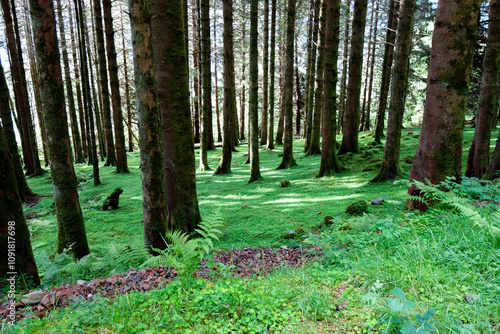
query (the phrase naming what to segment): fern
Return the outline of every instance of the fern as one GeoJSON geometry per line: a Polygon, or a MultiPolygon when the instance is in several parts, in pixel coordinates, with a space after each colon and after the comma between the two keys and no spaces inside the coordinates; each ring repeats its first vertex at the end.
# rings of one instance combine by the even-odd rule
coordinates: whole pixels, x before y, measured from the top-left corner
{"type": "Polygon", "coordinates": [[[222,233],[221,228],[224,226],[223,221],[223,216],[220,209],[219,209],[198,225],[198,229],[194,230],[202,237],[191,240],[187,234],[178,230],[174,231],[167,231],[166,236],[167,249],[163,250],[155,248],[152,249],[160,255],[151,258],[145,261],[141,266],[151,266],[164,265],[170,267],[174,267],[178,272],[181,275],[191,272],[196,268],[197,264],[204,256],[208,255],[213,248],[213,241],[218,240],[222,233]]]}

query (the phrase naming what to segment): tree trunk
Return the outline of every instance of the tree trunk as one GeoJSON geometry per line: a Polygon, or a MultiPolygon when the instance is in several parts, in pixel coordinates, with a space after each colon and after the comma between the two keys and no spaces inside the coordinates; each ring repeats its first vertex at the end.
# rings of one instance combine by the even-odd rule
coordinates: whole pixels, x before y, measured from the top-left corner
{"type": "Polygon", "coordinates": [[[84,158],[82,144],[80,134],[78,127],[78,121],[77,117],[73,90],[69,64],[69,59],[67,50],[65,33],[64,22],[62,11],[61,1],[57,0],[57,11],[59,23],[59,34],[62,51],[62,55],[64,67],[65,81],[69,112],[71,129],[74,146],[75,156],[75,163],[84,163],[84,158]]]}
{"type": "Polygon", "coordinates": [[[96,38],[99,64],[98,68],[102,95],[102,109],[106,142],[106,151],[107,153],[105,166],[116,166],[116,160],[115,145],[113,137],[113,131],[111,113],[109,85],[108,82],[108,75],[104,39],[104,31],[102,19],[101,0],[93,0],[93,7],[96,31],[96,38]]]}
{"type": "Polygon", "coordinates": [[[377,110],[374,140],[375,142],[380,143],[383,136],[384,123],[387,104],[387,100],[390,86],[391,71],[394,54],[394,46],[396,35],[396,30],[398,23],[398,15],[400,4],[400,2],[395,0],[390,0],[389,5],[387,29],[386,36],[383,61],[382,65],[381,84],[378,109],[377,110]]]}
{"type": "Polygon", "coordinates": [[[0,116],[3,127],[3,134],[5,138],[8,150],[12,156],[12,161],[15,173],[15,177],[20,198],[23,201],[28,198],[36,195],[30,188],[26,181],[19,153],[15,135],[14,126],[11,116],[11,111],[9,99],[10,99],[8,86],[2,64],[0,63],[0,116]]]}
{"type": "MultiPolygon", "coordinates": [[[[199,34],[198,24],[197,5],[193,4],[192,7],[192,39],[193,51],[192,55],[193,59],[193,68],[194,72],[193,83],[194,94],[195,96],[193,105],[194,109],[194,143],[200,143],[200,105],[201,99],[199,85],[200,72],[199,63],[199,34]]],[[[194,0],[195,4],[199,0],[194,0]]]]}
{"type": "Polygon", "coordinates": [[[350,14],[351,0],[347,0],[344,30],[344,35],[342,60],[342,72],[340,88],[340,99],[339,123],[337,129],[337,134],[340,134],[343,128],[343,123],[345,111],[346,103],[347,78],[348,64],[349,42],[350,14]]]}
{"type": "Polygon", "coordinates": [[[209,145],[209,137],[211,125],[212,111],[212,94],[210,60],[211,55],[210,38],[210,29],[209,0],[201,0],[201,57],[202,79],[202,123],[200,147],[200,162],[199,169],[200,171],[209,170],[207,150],[209,145]]]}
{"type": "Polygon", "coordinates": [[[120,13],[122,45],[123,67],[125,86],[125,96],[127,116],[128,140],[128,151],[133,153],[134,149],[133,139],[134,135],[132,129],[132,118],[131,103],[130,88],[130,84],[128,74],[128,68],[127,59],[128,51],[125,44],[125,31],[123,19],[123,15],[124,11],[121,9],[120,13]]]}
{"type": "Polygon", "coordinates": [[[306,48],[307,50],[307,65],[306,69],[305,92],[305,103],[304,118],[303,138],[306,138],[308,125],[307,118],[307,112],[309,101],[308,97],[310,85],[311,78],[312,60],[312,47],[313,43],[312,39],[313,35],[314,17],[314,12],[315,12],[314,8],[315,0],[310,0],[310,6],[308,16],[308,22],[307,27],[308,27],[306,48]]]}
{"type": "MultiPolygon", "coordinates": [[[[467,92],[476,37],[480,2],[473,0],[458,2],[447,0],[440,0],[437,8],[435,26],[432,41],[432,46],[427,83],[427,88],[422,127],[419,144],[413,160],[410,176],[410,181],[417,180],[424,182],[427,178],[432,184],[437,184],[449,176],[459,179],[461,177],[463,133],[467,92]]],[[[405,207],[426,210],[426,205],[419,201],[408,200],[405,207]]],[[[407,191],[412,197],[421,195],[420,189],[412,185],[407,191]]]]}
{"type": "Polygon", "coordinates": [[[365,78],[363,86],[363,97],[361,110],[360,129],[359,131],[365,131],[364,127],[366,112],[366,104],[368,84],[369,77],[370,63],[372,55],[371,50],[373,34],[374,14],[375,16],[374,6],[375,0],[372,0],[371,12],[370,25],[370,29],[369,33],[367,50],[368,52],[366,58],[365,74],[365,78]]]}
{"type": "Polygon", "coordinates": [[[35,139],[32,130],[33,126],[32,122],[25,77],[22,56],[22,52],[18,44],[20,36],[14,32],[17,27],[17,20],[14,19],[15,12],[15,8],[11,7],[11,3],[7,0],[1,2],[3,13],[3,17],[6,29],[5,32],[11,67],[11,72],[15,95],[16,107],[20,124],[20,132],[22,144],[23,159],[26,167],[26,174],[32,176],[43,174],[39,160],[35,139]]]}
{"type": "Polygon", "coordinates": [[[215,95],[216,112],[217,132],[217,141],[222,143],[222,133],[220,123],[220,108],[219,103],[218,80],[218,62],[217,39],[216,35],[217,25],[217,2],[218,1],[214,0],[214,12],[213,16],[214,22],[214,27],[213,31],[214,35],[214,73],[215,95]]]}
{"type": "Polygon", "coordinates": [[[398,25],[394,65],[392,73],[391,96],[389,110],[388,126],[383,159],[381,168],[376,176],[371,182],[376,182],[395,179],[400,173],[400,148],[402,125],[405,106],[405,97],[407,90],[410,50],[411,42],[411,36],[413,25],[413,18],[415,10],[415,0],[402,0],[400,18],[398,25]]]}
{"type": "Polygon", "coordinates": [[[263,35],[263,62],[262,64],[263,68],[262,99],[261,124],[260,141],[260,145],[267,145],[268,127],[268,121],[269,117],[268,110],[269,77],[269,0],[265,0],[264,3],[263,35]]]}
{"type": "Polygon", "coordinates": [[[284,129],[285,131],[283,151],[283,158],[281,164],[277,167],[280,169],[290,168],[296,165],[293,155],[293,81],[294,39],[296,12],[296,0],[288,0],[287,21],[286,49],[285,66],[284,98],[284,111],[285,125],[284,129]]]}
{"type": "Polygon", "coordinates": [[[309,80],[306,84],[306,96],[305,119],[305,129],[306,127],[305,136],[305,143],[304,152],[308,153],[311,142],[313,123],[314,98],[315,94],[314,86],[316,79],[316,58],[317,58],[319,27],[321,4],[321,0],[314,0],[314,20],[312,36],[311,59],[310,59],[308,75],[309,75],[309,80]]]}
{"type": "MultiPolygon", "coordinates": [[[[36,75],[36,63],[34,53],[34,49],[32,33],[30,25],[26,25],[26,34],[25,38],[28,51],[28,55],[30,68],[30,74],[32,82],[33,88],[33,95],[35,100],[36,112],[39,122],[40,133],[42,141],[42,146],[44,158],[45,166],[49,166],[49,160],[46,135],[45,127],[43,123],[42,103],[38,87],[38,78],[36,75]]],[[[28,22],[29,20],[28,12],[24,10],[24,16],[25,22],[28,22]]],[[[28,7],[27,1],[25,1],[24,6],[28,7]]]]}
{"type": "Polygon", "coordinates": [[[487,37],[487,42],[484,55],[482,80],[475,125],[475,132],[471,147],[469,151],[465,175],[469,177],[474,177],[481,178],[489,167],[492,121],[497,112],[494,108],[496,99],[497,88],[500,66],[500,0],[493,0],[490,2],[489,23],[487,37]]]}
{"type": "MultiPolygon", "coordinates": [[[[242,40],[241,38],[242,44],[241,46],[242,50],[242,68],[241,72],[242,76],[241,81],[242,82],[241,91],[240,124],[240,134],[239,138],[244,141],[245,137],[245,118],[246,96],[246,37],[246,19],[244,19],[242,23],[242,40]]],[[[248,151],[249,155],[248,156],[247,163],[249,163],[250,153],[250,144],[248,144],[248,151]]],[[[246,9],[246,2],[242,2],[244,12],[246,9]]]]}
{"type": "Polygon", "coordinates": [[[320,43],[318,49],[318,54],[316,74],[316,82],[314,102],[313,120],[311,132],[311,139],[308,150],[306,152],[306,156],[321,154],[320,142],[321,120],[323,101],[323,95],[324,91],[323,86],[325,56],[325,33],[327,16],[325,0],[321,0],[321,7],[319,27],[319,35],[320,43]]]}
{"type": "Polygon", "coordinates": [[[275,54],[275,49],[276,27],[276,0],[271,0],[271,21],[270,54],[270,76],[269,99],[269,116],[268,133],[267,150],[271,150],[275,149],[274,144],[274,118],[275,96],[275,61],[276,63],[275,54]]]}
{"type": "Polygon", "coordinates": [[[375,55],[377,42],[378,22],[378,17],[380,0],[377,0],[374,28],[373,37],[370,66],[370,72],[368,88],[368,96],[366,106],[366,115],[365,120],[364,131],[370,131],[370,122],[371,102],[373,82],[374,72],[375,55]]]}
{"type": "Polygon", "coordinates": [[[193,129],[190,114],[189,88],[188,79],[188,65],[184,42],[182,9],[182,5],[179,1],[169,0],[151,0],[151,11],[154,60],[158,91],[158,101],[160,108],[163,132],[162,136],[165,174],[167,225],[170,230],[179,230],[192,233],[201,220],[198,203],[196,188],[195,161],[193,135],[193,129]]]}
{"type": "Polygon", "coordinates": [[[280,74],[279,85],[280,96],[278,124],[276,138],[276,145],[283,145],[284,123],[284,81],[285,76],[284,69],[285,65],[283,61],[284,55],[284,39],[280,39],[281,45],[278,58],[279,60],[279,70],[280,74]]]}
{"type": "Polygon", "coordinates": [[[56,252],[61,253],[66,249],[78,259],[90,253],[87,241],[81,207],[80,207],[76,175],[70,158],[71,152],[69,144],[69,134],[67,124],[67,118],[63,108],[64,100],[64,89],[61,74],[59,49],[57,44],[55,14],[52,2],[41,0],[30,0],[30,10],[35,41],[35,49],[38,67],[38,76],[40,80],[40,92],[44,105],[44,119],[47,130],[49,153],[51,157],[50,165],[53,187],[58,229],[58,239],[56,252]]]}
{"type": "Polygon", "coordinates": [[[322,146],[320,170],[317,176],[322,177],[326,175],[330,175],[336,172],[340,172],[342,168],[337,158],[336,151],[336,113],[337,95],[336,91],[337,79],[337,67],[339,40],[340,16],[340,0],[327,0],[327,22],[326,27],[325,52],[324,89],[322,140],[322,146]]]}
{"type": "Polygon", "coordinates": [[[295,38],[295,81],[296,89],[295,93],[296,99],[296,112],[295,131],[295,135],[298,139],[300,136],[301,124],[301,120],[302,116],[301,111],[303,105],[303,101],[300,84],[299,70],[298,59],[298,39],[296,33],[295,38]]]}
{"type": "Polygon", "coordinates": [[[75,33],[73,25],[73,17],[71,9],[71,5],[68,3],[70,29],[72,53],[74,70],[76,91],[77,95],[78,108],[78,112],[83,154],[84,158],[87,158],[89,155],[89,151],[87,145],[86,125],[84,115],[83,97],[82,93],[78,62],[77,50],[75,33]]]}
{"type": "MultiPolygon", "coordinates": [[[[251,183],[262,179],[260,172],[259,153],[259,144],[258,113],[258,31],[258,0],[251,0],[250,18],[251,22],[250,29],[250,60],[249,64],[250,70],[250,80],[249,85],[250,89],[249,94],[249,111],[250,131],[249,135],[250,155],[250,178],[248,182],[251,183]]],[[[266,0],[267,7],[268,8],[268,1],[266,0]]],[[[267,109],[266,111],[266,119],[267,117],[267,109]]],[[[261,125],[264,126],[264,121],[261,125]]],[[[266,36],[263,38],[267,39],[266,36]]]]}
{"type": "MultiPolygon", "coordinates": [[[[0,125],[0,250],[4,255],[0,257],[0,278],[2,283],[0,284],[3,288],[11,285],[20,283],[22,289],[27,290],[39,285],[40,281],[30,241],[30,232],[26,223],[16,180],[16,172],[13,164],[14,156],[9,152],[7,143],[2,130],[2,125],[0,125]],[[8,283],[12,278],[15,282],[8,283]]],[[[3,77],[0,81],[5,81],[3,77]]],[[[3,76],[3,67],[1,75],[3,76]]],[[[5,292],[9,289],[3,289],[5,292]]]]}
{"type": "Polygon", "coordinates": [[[136,103],[138,115],[139,131],[139,145],[141,160],[142,202],[145,246],[153,253],[150,247],[162,249],[165,247],[164,236],[167,229],[166,215],[165,186],[161,137],[162,135],[160,113],[158,102],[158,94],[154,69],[153,48],[151,30],[151,16],[149,10],[149,0],[129,0],[129,8],[131,24],[134,61],[136,103]]]}
{"type": "Polygon", "coordinates": [[[360,94],[363,53],[364,35],[367,6],[367,0],[355,0],[352,28],[351,46],[349,64],[349,77],[347,89],[347,100],[344,118],[342,142],[338,154],[345,154],[348,152],[359,153],[358,137],[360,118],[360,94]]]}
{"type": "Polygon", "coordinates": [[[103,12],[105,29],[106,43],[106,51],[108,63],[109,74],[113,112],[114,133],[116,141],[115,143],[116,155],[116,173],[129,173],[127,162],[126,147],[123,122],[123,118],[121,106],[121,100],[119,86],[118,67],[116,59],[116,54],[114,42],[114,34],[111,10],[111,0],[103,0],[103,12]]]}
{"type": "Polygon", "coordinates": [[[232,142],[234,138],[234,115],[236,107],[235,90],[234,54],[233,39],[233,5],[232,0],[223,0],[223,45],[224,49],[223,53],[224,67],[224,85],[223,108],[223,143],[221,160],[214,174],[230,174],[231,170],[232,150],[234,146],[232,142]]]}

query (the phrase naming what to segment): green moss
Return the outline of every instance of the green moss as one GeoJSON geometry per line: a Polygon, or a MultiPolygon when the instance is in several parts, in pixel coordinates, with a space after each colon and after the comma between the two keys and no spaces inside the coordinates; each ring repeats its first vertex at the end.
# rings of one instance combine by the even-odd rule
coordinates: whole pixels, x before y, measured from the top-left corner
{"type": "Polygon", "coordinates": [[[299,228],[295,230],[291,230],[288,232],[283,233],[281,236],[282,239],[287,239],[285,240],[292,239],[296,239],[302,237],[303,234],[304,236],[305,231],[301,228],[299,228]]]}
{"type": "Polygon", "coordinates": [[[290,181],[286,179],[282,179],[280,182],[280,186],[283,188],[288,187],[292,184],[291,183],[290,181]]]}
{"type": "Polygon", "coordinates": [[[355,202],[346,207],[345,213],[349,214],[350,215],[361,215],[368,212],[368,205],[366,201],[359,201],[355,202]]]}
{"type": "Polygon", "coordinates": [[[408,164],[412,164],[413,160],[413,156],[409,155],[408,155],[404,157],[403,160],[404,162],[408,164]]]}

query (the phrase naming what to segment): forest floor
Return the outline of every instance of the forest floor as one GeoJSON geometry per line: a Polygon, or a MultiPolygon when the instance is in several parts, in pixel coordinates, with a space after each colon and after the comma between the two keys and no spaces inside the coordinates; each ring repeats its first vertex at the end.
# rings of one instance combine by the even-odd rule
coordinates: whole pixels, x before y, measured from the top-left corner
{"type": "MultiPolygon", "coordinates": [[[[500,251],[485,231],[455,210],[440,206],[423,214],[402,211],[407,194],[405,182],[368,184],[378,170],[384,146],[374,144],[370,134],[360,135],[361,153],[339,158],[347,171],[328,177],[316,178],[320,156],[305,157],[303,151],[303,140],[294,140],[294,153],[298,166],[288,170],[275,170],[281,160],[281,147],[273,151],[260,150],[262,180],[248,185],[249,165],[245,165],[247,146],[242,144],[233,155],[232,174],[227,176],[213,176],[213,171],[197,172],[197,189],[202,217],[211,217],[220,211],[224,218],[223,233],[210,260],[201,263],[197,276],[175,276],[176,270],[139,268],[133,261],[141,257],[134,252],[143,244],[139,152],[128,153],[130,174],[117,175],[112,167],[100,167],[102,186],[94,187],[91,180],[92,167],[82,164],[75,166],[80,188],[79,192],[92,258],[80,266],[80,271],[67,271],[68,259],[61,256],[49,261],[58,235],[49,174],[27,180],[34,191],[43,196],[39,201],[25,204],[25,213],[32,236],[32,243],[46,294],[84,279],[71,290],[96,281],[107,289],[78,292],[88,300],[68,301],[68,307],[49,313],[46,307],[35,306],[24,311],[35,318],[20,320],[16,327],[0,326],[0,332],[53,333],[133,333],[258,333],[262,332],[327,333],[391,333],[399,330],[403,333],[500,333],[500,251]],[[154,289],[161,281],[140,283],[136,291],[110,298],[111,291],[122,292],[118,282],[126,278],[125,286],[130,285],[131,274],[157,272],[161,270],[169,284],[161,289],[154,289]],[[344,212],[348,205],[361,200],[369,203],[378,197],[385,201],[380,205],[369,205],[367,214],[353,218],[344,212]],[[117,186],[124,189],[118,210],[101,211],[102,202],[117,186]],[[97,260],[110,255],[123,266],[109,271],[97,260]],[[321,226],[325,215],[332,215],[333,226],[321,226]],[[304,233],[290,238],[289,232],[301,229],[304,233]],[[290,187],[280,187],[282,179],[290,180],[290,187]],[[311,261],[301,261],[306,250],[311,261]]],[[[402,180],[408,180],[411,161],[417,147],[420,129],[404,129],[401,153],[402,180]]],[[[484,199],[493,204],[500,196],[498,183],[486,186],[475,199],[484,199]]],[[[468,127],[464,137],[464,165],[474,130],[468,127]]],[[[220,159],[220,149],[209,153],[209,165],[214,170],[220,159]]],[[[492,148],[496,139],[496,131],[492,136],[492,148]]]]}

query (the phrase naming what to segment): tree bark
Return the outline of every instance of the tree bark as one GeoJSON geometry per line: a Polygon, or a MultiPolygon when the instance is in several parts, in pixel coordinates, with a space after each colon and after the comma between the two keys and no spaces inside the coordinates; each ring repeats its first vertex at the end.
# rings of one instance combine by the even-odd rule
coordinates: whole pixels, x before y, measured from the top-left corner
{"type": "MultiPolygon", "coordinates": [[[[478,109],[476,114],[475,131],[474,137],[469,152],[465,176],[481,178],[486,173],[489,168],[490,156],[490,146],[492,123],[494,117],[497,112],[494,108],[496,99],[498,81],[500,66],[500,0],[493,0],[490,2],[489,17],[489,22],[486,45],[483,63],[483,70],[480,94],[478,104],[478,109]]],[[[488,177],[491,178],[489,173],[488,177]]]]}
{"type": "Polygon", "coordinates": [[[396,30],[398,23],[398,15],[400,4],[400,2],[395,0],[390,0],[389,5],[387,28],[384,52],[384,56],[382,65],[381,82],[379,101],[377,112],[374,139],[375,142],[380,143],[383,136],[384,123],[387,104],[387,100],[390,86],[391,76],[391,71],[394,55],[394,46],[396,35],[396,30]]]}
{"type": "Polygon", "coordinates": [[[68,111],[70,118],[71,131],[73,135],[73,139],[75,156],[75,163],[83,163],[84,161],[83,149],[80,134],[78,127],[78,121],[77,117],[73,90],[69,64],[69,60],[66,43],[64,21],[62,11],[61,1],[57,0],[57,11],[59,23],[59,34],[64,68],[66,91],[68,103],[68,111]]]}
{"type": "Polygon", "coordinates": [[[308,97],[310,86],[311,79],[312,59],[312,47],[313,43],[312,36],[313,38],[314,16],[314,12],[315,12],[314,8],[315,0],[310,0],[310,6],[308,15],[307,34],[307,42],[306,46],[307,52],[307,65],[306,69],[305,92],[305,98],[304,119],[303,138],[306,138],[308,125],[307,118],[307,112],[309,101],[308,97]]]}
{"type": "MultiPolygon", "coordinates": [[[[201,0],[201,57],[202,79],[202,128],[200,146],[200,162],[199,169],[200,171],[209,170],[207,150],[208,150],[210,129],[212,125],[211,119],[212,117],[212,95],[211,74],[210,63],[211,65],[210,29],[210,21],[209,8],[210,10],[209,0],[201,0]]],[[[212,146],[213,144],[213,137],[212,139],[212,146]]]]}
{"type": "Polygon", "coordinates": [[[344,36],[343,47],[342,60],[343,58],[342,67],[342,73],[340,87],[340,99],[339,118],[339,123],[337,129],[337,134],[340,134],[343,128],[343,121],[345,112],[346,102],[347,78],[348,64],[349,42],[350,14],[351,0],[347,1],[344,29],[344,36]]]}
{"type": "Polygon", "coordinates": [[[284,113],[285,125],[284,129],[285,135],[284,135],[283,158],[281,163],[278,167],[278,169],[286,169],[297,165],[293,156],[293,76],[294,44],[295,23],[296,15],[296,0],[288,0],[287,21],[286,49],[285,64],[284,100],[284,113]]]}
{"type": "Polygon", "coordinates": [[[415,0],[401,0],[401,8],[400,19],[398,24],[394,65],[392,71],[391,97],[390,101],[389,110],[388,126],[382,165],[376,176],[369,182],[376,182],[395,179],[400,173],[400,149],[402,125],[405,106],[408,78],[408,65],[410,54],[411,40],[411,36],[413,25],[413,18],[415,10],[415,0]]]}
{"type": "MultiPolygon", "coordinates": [[[[10,154],[6,140],[3,134],[3,126],[0,124],[0,250],[4,255],[0,257],[0,276],[1,282],[0,286],[5,287],[9,286],[6,280],[14,278],[16,284],[20,284],[23,290],[27,290],[40,284],[40,281],[30,241],[30,233],[24,217],[23,210],[16,180],[16,173],[13,163],[14,157],[10,154]],[[23,274],[28,277],[22,277],[23,274]]],[[[1,75],[3,76],[3,67],[1,75]]]]}
{"type": "Polygon", "coordinates": [[[380,0],[377,0],[374,28],[373,37],[370,66],[370,72],[368,88],[368,96],[366,106],[366,115],[365,120],[364,131],[370,131],[370,124],[371,102],[372,92],[374,72],[375,55],[377,42],[378,23],[378,19],[379,9],[380,0]]]}
{"type": "Polygon", "coordinates": [[[51,157],[50,165],[53,187],[58,229],[58,239],[56,253],[63,252],[65,248],[78,259],[90,253],[87,240],[77,187],[77,181],[73,165],[70,158],[71,152],[69,144],[69,134],[67,124],[67,117],[63,110],[64,98],[64,90],[59,60],[60,58],[56,34],[55,12],[52,1],[36,0],[30,0],[30,9],[38,68],[38,76],[40,80],[40,92],[44,105],[44,119],[47,130],[49,153],[51,157]]]}
{"type": "Polygon", "coordinates": [[[153,253],[151,247],[161,249],[165,248],[164,236],[167,229],[165,193],[165,186],[161,135],[162,136],[160,113],[158,102],[158,93],[156,83],[151,30],[151,17],[149,9],[149,0],[129,0],[130,21],[131,21],[134,62],[136,105],[138,114],[139,132],[139,145],[141,161],[142,200],[144,241],[147,248],[153,253]]]}
{"type": "MultiPolygon", "coordinates": [[[[427,178],[432,184],[437,184],[449,176],[459,179],[461,177],[463,132],[465,115],[466,99],[476,36],[480,2],[473,0],[457,2],[450,0],[440,0],[437,8],[435,26],[433,34],[431,55],[428,74],[426,100],[424,111],[422,128],[418,148],[413,160],[409,181],[418,180],[424,182],[427,178]]],[[[426,205],[418,201],[407,200],[406,207],[410,209],[426,209],[426,205]]],[[[421,192],[416,186],[412,186],[407,190],[411,196],[421,196],[421,192]]]]}
{"type": "Polygon", "coordinates": [[[355,0],[354,7],[354,12],[352,28],[351,46],[349,64],[349,76],[347,90],[347,100],[344,118],[342,142],[338,154],[345,154],[349,152],[358,153],[359,149],[358,138],[360,118],[360,95],[362,67],[363,54],[364,34],[366,18],[367,4],[367,0],[355,0]]]}
{"type": "Polygon", "coordinates": [[[113,112],[114,133],[116,141],[115,143],[116,155],[116,173],[129,173],[127,162],[126,147],[123,122],[123,118],[121,106],[121,100],[119,86],[118,68],[114,40],[114,33],[111,10],[111,0],[102,0],[106,42],[106,51],[108,63],[109,74],[113,112]]]}
{"type": "Polygon", "coordinates": [[[12,156],[12,161],[14,169],[18,192],[22,201],[28,198],[36,195],[31,189],[27,183],[22,166],[15,135],[14,126],[11,116],[11,111],[9,99],[10,99],[8,86],[2,64],[0,63],[0,116],[3,127],[3,134],[5,138],[8,150],[12,156]]]}
{"type": "Polygon", "coordinates": [[[366,103],[368,86],[370,63],[372,56],[371,49],[372,51],[372,44],[374,21],[375,12],[374,9],[375,0],[372,0],[371,12],[370,25],[370,29],[369,33],[367,50],[368,52],[366,58],[365,74],[365,78],[363,86],[363,97],[361,110],[360,129],[359,131],[365,131],[364,126],[365,122],[366,110],[366,103]]]}
{"type": "Polygon", "coordinates": [[[134,136],[132,128],[132,113],[131,106],[130,85],[128,71],[128,63],[127,59],[128,51],[125,44],[125,37],[123,17],[124,14],[122,9],[120,13],[122,45],[123,65],[123,70],[125,85],[125,96],[127,116],[128,140],[128,152],[134,152],[134,147],[133,140],[134,136]]]}
{"type": "Polygon", "coordinates": [[[217,130],[217,141],[222,143],[222,132],[220,124],[220,108],[219,103],[218,80],[218,62],[217,39],[216,35],[217,25],[217,7],[216,5],[218,1],[214,0],[214,12],[213,16],[214,22],[214,27],[213,31],[214,35],[214,73],[215,95],[215,99],[217,130]]]}
{"type": "Polygon", "coordinates": [[[182,10],[182,5],[179,1],[171,0],[151,0],[151,9],[154,62],[157,81],[159,103],[163,130],[162,135],[165,174],[167,225],[170,230],[179,230],[192,233],[201,220],[196,189],[195,160],[193,134],[193,129],[190,114],[187,55],[185,53],[182,10]]]}
{"type": "Polygon", "coordinates": [[[303,99],[301,91],[300,82],[299,72],[298,55],[298,41],[297,34],[295,34],[295,71],[294,69],[295,75],[295,84],[296,88],[295,90],[296,104],[296,108],[295,131],[295,137],[300,137],[301,123],[302,115],[301,111],[303,104],[303,99]]]}
{"type": "Polygon", "coordinates": [[[264,3],[263,35],[263,60],[262,67],[263,65],[262,90],[262,101],[261,122],[260,145],[267,145],[268,127],[268,121],[269,117],[268,110],[269,77],[269,0],[265,0],[264,3]]]}
{"type": "Polygon", "coordinates": [[[316,82],[314,102],[313,120],[311,132],[311,139],[308,150],[307,150],[305,155],[308,156],[321,154],[320,142],[321,124],[321,117],[323,105],[323,95],[324,91],[323,86],[325,55],[325,43],[326,15],[326,4],[325,0],[321,0],[321,7],[319,27],[319,35],[320,43],[318,49],[318,54],[316,74],[316,82]]]}
{"type": "Polygon", "coordinates": [[[250,178],[248,182],[251,183],[262,179],[260,172],[259,153],[259,144],[258,113],[258,35],[257,31],[258,19],[258,0],[251,0],[250,18],[251,22],[250,29],[250,49],[249,53],[250,60],[249,64],[250,74],[250,80],[249,85],[250,89],[249,94],[249,111],[250,131],[249,135],[250,155],[250,178]]]}
{"type": "Polygon", "coordinates": [[[318,175],[320,177],[342,171],[342,167],[337,159],[336,150],[336,125],[337,95],[336,90],[338,73],[337,72],[337,67],[339,40],[340,16],[340,0],[327,0],[327,16],[325,48],[324,90],[322,137],[322,147],[320,169],[318,175]]]}
{"type": "Polygon", "coordinates": [[[274,128],[275,86],[275,49],[276,27],[276,0],[271,0],[271,26],[270,49],[270,76],[269,99],[269,121],[268,128],[267,145],[266,149],[271,150],[275,149],[274,144],[274,128]]]}
{"type": "Polygon", "coordinates": [[[192,7],[192,39],[193,51],[192,55],[193,59],[193,68],[194,72],[193,83],[194,94],[195,96],[193,105],[194,111],[194,143],[200,143],[201,136],[200,127],[200,111],[201,107],[200,105],[201,99],[199,85],[200,78],[199,53],[199,42],[198,15],[197,4],[198,0],[194,0],[192,7]]]}

